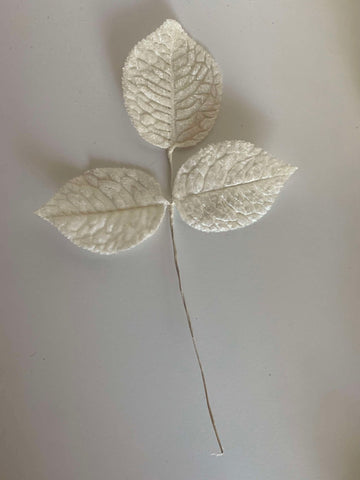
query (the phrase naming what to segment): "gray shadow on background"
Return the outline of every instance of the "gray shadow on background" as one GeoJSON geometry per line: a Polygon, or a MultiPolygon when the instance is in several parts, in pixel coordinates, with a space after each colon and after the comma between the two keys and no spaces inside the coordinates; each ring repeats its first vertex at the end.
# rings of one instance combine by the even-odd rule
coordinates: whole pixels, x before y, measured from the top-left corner
{"type": "Polygon", "coordinates": [[[54,151],[40,143],[36,143],[34,139],[30,139],[25,136],[21,142],[18,138],[15,147],[18,153],[18,158],[19,160],[27,171],[45,180],[57,189],[70,179],[79,175],[83,172],[84,169],[78,166],[74,165],[74,162],[67,158],[65,158],[59,153],[54,151]]]}
{"type": "Polygon", "coordinates": [[[111,70],[119,87],[119,92],[122,98],[122,69],[127,56],[135,45],[146,36],[152,32],[163,23],[166,19],[170,18],[177,19],[175,14],[169,5],[162,0],[150,0],[126,8],[120,7],[107,18],[103,26],[103,35],[105,42],[106,49],[108,53],[111,70]]]}
{"type": "Polygon", "coordinates": [[[44,179],[53,186],[56,190],[73,178],[82,174],[87,170],[97,168],[117,168],[121,167],[126,168],[137,169],[149,174],[154,175],[149,169],[121,161],[122,162],[97,157],[89,156],[87,165],[83,167],[76,166],[69,160],[39,144],[37,145],[33,142],[28,141],[21,144],[18,140],[16,144],[19,159],[28,172],[35,174],[44,179]]]}
{"type": "MultiPolygon", "coordinates": [[[[119,100],[120,108],[123,108],[121,85],[122,69],[126,57],[133,46],[146,35],[156,29],[166,19],[175,17],[173,12],[164,1],[150,1],[128,8],[121,8],[110,16],[105,23],[104,30],[104,36],[110,63],[110,74],[114,75],[119,88],[119,100]]],[[[139,167],[121,162],[96,158],[89,156],[88,165],[81,167],[75,165],[71,159],[65,158],[58,152],[54,152],[40,141],[25,134],[22,139],[17,139],[15,147],[18,153],[19,160],[28,171],[48,182],[57,189],[72,178],[82,174],[85,170],[98,167],[122,167],[137,168],[139,167]]],[[[84,150],[88,149],[88,145],[84,145],[84,150]]],[[[129,119],[129,127],[132,128],[129,119]]],[[[139,135],[139,141],[143,141],[139,135]]]]}
{"type": "Polygon", "coordinates": [[[128,168],[142,171],[153,176],[153,172],[149,169],[145,168],[142,166],[135,165],[132,163],[128,163],[121,161],[121,162],[103,158],[97,157],[89,156],[88,163],[86,169],[105,168],[128,168]]]}
{"type": "MultiPolygon", "coordinates": [[[[109,59],[110,72],[114,77],[119,89],[119,107],[125,109],[122,96],[122,68],[127,56],[134,45],[158,27],[168,18],[177,18],[170,6],[162,0],[149,0],[148,2],[139,4],[126,8],[120,8],[109,16],[105,21],[103,27],[103,36],[109,59]]],[[[194,147],[183,149],[177,149],[174,155],[174,171],[191,155],[207,144],[233,139],[247,140],[259,145],[264,145],[265,133],[268,129],[268,122],[261,113],[246,101],[239,98],[225,87],[219,115],[211,132],[205,139],[194,147]]],[[[108,160],[102,160],[90,156],[88,166],[81,168],[74,166],[70,160],[64,158],[59,154],[47,150],[32,139],[25,139],[21,145],[17,144],[19,154],[30,171],[46,177],[57,187],[89,168],[104,167],[135,166],[108,160]]],[[[138,135],[133,136],[139,141],[147,143],[138,135]]],[[[219,64],[221,70],[221,58],[216,58],[219,64]]],[[[129,128],[133,129],[130,122],[129,118],[129,128]]],[[[89,146],[84,145],[84,149],[89,146]]],[[[209,50],[211,54],[211,45],[209,50]]]]}
{"type": "MultiPolygon", "coordinates": [[[[161,0],[157,1],[149,0],[148,2],[114,12],[104,24],[104,35],[110,63],[114,77],[118,85],[122,108],[125,108],[122,99],[122,67],[131,49],[141,40],[157,28],[168,18],[172,18],[181,22],[167,4],[161,0]]],[[[246,101],[231,92],[225,86],[219,115],[211,132],[203,141],[193,147],[184,149],[176,149],[174,155],[174,168],[175,172],[186,159],[208,143],[214,143],[226,140],[236,139],[245,140],[260,145],[264,145],[265,133],[268,129],[268,123],[262,114],[246,101]]],[[[211,53],[211,45],[203,45],[203,47],[211,53]]],[[[215,58],[219,65],[221,71],[221,58],[215,58]]],[[[194,38],[198,43],[202,44],[200,39],[194,38]]],[[[138,136],[139,141],[145,141],[138,136]]]]}
{"type": "MultiPolygon", "coordinates": [[[[175,150],[174,157],[174,169],[175,173],[184,161],[200,149],[211,143],[216,143],[227,140],[245,140],[265,148],[267,133],[269,130],[269,122],[262,114],[248,102],[231,92],[226,90],[226,85],[224,88],[219,114],[213,128],[205,139],[193,147],[175,150]]],[[[217,62],[221,65],[221,59],[217,62]]]]}

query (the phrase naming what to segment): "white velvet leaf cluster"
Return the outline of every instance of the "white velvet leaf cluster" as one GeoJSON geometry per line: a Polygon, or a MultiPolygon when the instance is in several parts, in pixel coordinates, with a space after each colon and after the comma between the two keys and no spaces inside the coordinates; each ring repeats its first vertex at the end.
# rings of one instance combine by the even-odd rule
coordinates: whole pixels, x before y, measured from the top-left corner
{"type": "MultiPolygon", "coordinates": [[[[209,53],[186,34],[179,23],[173,20],[168,20],[154,32],[138,43],[129,54],[123,70],[123,90],[126,108],[133,124],[141,136],[149,143],[172,151],[176,148],[192,146],[204,139],[214,125],[219,109],[222,90],[222,79],[218,66],[209,53]]],[[[183,220],[192,227],[207,232],[221,232],[247,226],[261,218],[270,208],[283,185],[296,168],[277,160],[261,149],[247,142],[233,140],[207,146],[188,159],[179,170],[174,181],[171,204],[176,206],[183,220]]],[[[152,176],[140,170],[124,168],[102,168],[88,171],[66,183],[50,201],[35,213],[53,224],[73,243],[92,252],[111,254],[137,245],[155,232],[160,224],[168,202],[162,195],[160,186],[152,176]]]]}

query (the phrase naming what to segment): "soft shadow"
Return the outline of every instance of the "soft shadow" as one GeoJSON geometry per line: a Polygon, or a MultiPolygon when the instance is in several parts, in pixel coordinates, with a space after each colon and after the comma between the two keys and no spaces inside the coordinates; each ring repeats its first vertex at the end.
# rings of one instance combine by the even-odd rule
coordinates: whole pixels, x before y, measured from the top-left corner
{"type": "MultiPolygon", "coordinates": [[[[110,14],[103,24],[104,39],[111,69],[119,88],[119,98],[123,96],[121,90],[122,68],[128,54],[135,44],[157,28],[168,18],[176,18],[176,15],[168,4],[162,0],[149,0],[140,4],[136,3],[130,7],[118,8],[110,14]]],[[[194,147],[183,149],[177,149],[174,156],[174,168],[175,172],[184,161],[205,145],[231,139],[239,139],[253,142],[258,145],[266,146],[266,133],[269,129],[268,121],[260,111],[243,98],[239,98],[238,94],[226,88],[226,81],[219,115],[211,132],[205,139],[194,147]]],[[[21,159],[29,170],[46,177],[57,187],[74,177],[81,174],[84,170],[99,167],[116,167],[123,166],[131,168],[137,168],[130,164],[126,164],[90,156],[88,161],[88,165],[82,168],[76,166],[70,161],[57,153],[30,142],[25,142],[20,148],[21,159]]],[[[221,68],[221,57],[218,61],[221,68]]]]}
{"type": "Polygon", "coordinates": [[[213,129],[207,138],[210,143],[215,143],[224,140],[238,139],[252,142],[261,145],[265,143],[267,133],[269,127],[268,122],[260,110],[243,98],[239,97],[237,93],[229,91],[225,89],[218,118],[213,129]]]}
{"type": "Polygon", "coordinates": [[[88,159],[88,163],[82,166],[78,166],[74,165],[74,160],[70,160],[46,147],[28,141],[22,143],[18,141],[16,144],[18,160],[28,172],[39,178],[43,178],[46,183],[57,189],[73,178],[82,174],[87,170],[98,168],[117,168],[122,167],[141,170],[153,176],[153,172],[149,169],[134,164],[91,156],[88,159]]]}
{"type": "Polygon", "coordinates": [[[97,168],[120,168],[120,167],[133,169],[140,170],[154,177],[154,173],[149,169],[145,168],[142,166],[135,165],[131,163],[127,163],[122,161],[120,162],[102,158],[97,157],[89,156],[88,164],[86,170],[97,168]]]}
{"type": "Polygon", "coordinates": [[[176,16],[170,6],[162,0],[150,0],[146,2],[136,3],[130,7],[122,8],[117,8],[106,20],[103,27],[105,41],[112,72],[121,91],[122,68],[127,57],[133,47],[141,40],[156,29],[168,18],[177,19],[176,16]]]}
{"type": "Polygon", "coordinates": [[[358,401],[339,392],[334,391],[330,393],[323,399],[316,417],[315,424],[316,428],[315,437],[315,444],[322,470],[327,473],[328,480],[354,480],[360,478],[360,413],[358,401]]]}
{"type": "MultiPolygon", "coordinates": [[[[229,91],[224,84],[224,90],[218,117],[213,128],[207,137],[201,142],[193,147],[175,150],[174,159],[174,167],[175,173],[184,161],[203,147],[210,143],[215,143],[227,140],[241,140],[248,141],[262,147],[266,147],[266,141],[269,130],[269,122],[259,110],[244,99],[239,97],[237,93],[229,91]]],[[[219,62],[221,65],[221,58],[219,62]]]]}
{"type": "Polygon", "coordinates": [[[46,182],[57,188],[70,179],[79,175],[85,170],[80,166],[74,165],[74,161],[66,158],[57,152],[52,151],[49,147],[37,144],[33,141],[25,141],[21,142],[18,140],[16,144],[16,148],[18,153],[18,159],[22,164],[25,170],[39,178],[44,178],[46,182]]]}
{"type": "MultiPolygon", "coordinates": [[[[171,7],[161,0],[157,1],[150,0],[145,3],[116,11],[109,16],[104,25],[104,34],[111,67],[120,91],[122,91],[122,68],[127,56],[132,48],[142,39],[157,28],[168,18],[172,18],[178,20],[171,7]]],[[[258,145],[267,145],[264,141],[268,130],[268,123],[260,111],[244,99],[240,99],[238,95],[226,88],[225,83],[223,96],[219,115],[211,132],[203,141],[194,147],[176,150],[174,156],[174,173],[185,160],[205,145],[231,139],[240,139],[253,142],[258,145]]],[[[204,48],[211,52],[211,48],[205,44],[204,48]]],[[[216,58],[219,64],[221,69],[221,58],[216,58]]],[[[201,39],[195,38],[197,42],[201,43],[201,39]]]]}

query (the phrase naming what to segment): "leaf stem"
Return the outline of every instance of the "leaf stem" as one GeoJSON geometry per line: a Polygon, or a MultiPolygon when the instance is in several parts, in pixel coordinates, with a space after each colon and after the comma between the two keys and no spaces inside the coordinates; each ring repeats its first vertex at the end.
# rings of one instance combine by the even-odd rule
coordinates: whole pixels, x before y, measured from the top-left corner
{"type": "MultiPolygon", "coordinates": [[[[211,408],[204,371],[197,346],[193,330],[191,319],[184,294],[178,261],[177,251],[174,232],[174,203],[172,198],[170,205],[170,227],[174,260],[178,281],[179,290],[181,295],[183,305],[187,320],[189,330],[191,335],[193,346],[197,360],[201,375],[204,393],[205,395],[207,407],[213,430],[219,447],[219,453],[215,455],[222,455],[224,452],[216,426],[213,413],[211,408]]],[[[173,179],[173,169],[172,156],[174,149],[174,147],[167,149],[167,153],[170,169],[170,183],[172,189],[173,179]]]]}

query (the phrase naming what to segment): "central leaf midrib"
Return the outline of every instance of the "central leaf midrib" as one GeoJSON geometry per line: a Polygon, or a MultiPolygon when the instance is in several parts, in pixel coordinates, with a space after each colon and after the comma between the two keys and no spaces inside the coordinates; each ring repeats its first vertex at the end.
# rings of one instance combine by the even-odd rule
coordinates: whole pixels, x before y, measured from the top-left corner
{"type": "Polygon", "coordinates": [[[259,182],[271,179],[278,178],[286,176],[286,174],[281,174],[283,175],[277,175],[261,178],[254,180],[240,183],[232,185],[224,186],[223,187],[209,190],[205,190],[198,193],[188,193],[183,197],[179,197],[179,199],[182,199],[187,197],[198,196],[203,195],[209,193],[214,193],[226,190],[240,187],[246,185],[254,184],[259,182]]]}
{"type": "Polygon", "coordinates": [[[175,79],[173,61],[173,56],[175,47],[176,33],[173,37],[172,44],[170,50],[170,73],[171,77],[170,84],[170,96],[171,108],[172,112],[171,119],[172,124],[171,129],[171,148],[175,143],[177,134],[176,133],[175,107],[175,79]]]}
{"type": "Polygon", "coordinates": [[[93,215],[106,214],[117,213],[127,211],[142,209],[152,207],[157,207],[161,206],[165,207],[166,204],[162,203],[155,203],[157,204],[152,204],[137,206],[127,207],[123,208],[119,208],[108,210],[99,211],[83,212],[63,214],[59,214],[49,215],[47,216],[53,218],[65,217],[88,216],[93,215]]]}

